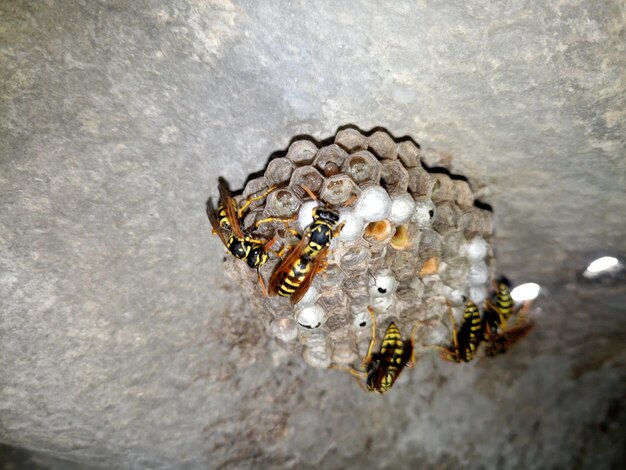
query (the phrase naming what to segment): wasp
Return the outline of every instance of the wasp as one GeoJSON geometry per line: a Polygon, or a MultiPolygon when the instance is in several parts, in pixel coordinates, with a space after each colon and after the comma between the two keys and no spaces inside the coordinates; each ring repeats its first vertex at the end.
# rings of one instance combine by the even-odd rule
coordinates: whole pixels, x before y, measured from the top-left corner
{"type": "Polygon", "coordinates": [[[491,335],[486,342],[485,351],[486,356],[493,357],[505,353],[516,343],[528,335],[533,328],[535,324],[525,319],[518,324],[520,325],[508,328],[497,334],[491,335]]]}
{"type": "MultiPolygon", "coordinates": [[[[339,214],[327,207],[315,207],[312,212],[313,222],[304,231],[299,242],[276,268],[269,281],[269,296],[278,295],[290,298],[292,304],[297,303],[304,295],[310,286],[316,274],[324,267],[326,255],[332,240],[341,230],[343,223],[339,225],[339,214]]],[[[307,188],[302,186],[314,200],[316,196],[307,188]]]]}
{"type": "Polygon", "coordinates": [[[451,319],[453,330],[453,344],[449,347],[436,346],[441,350],[441,357],[446,360],[457,362],[468,362],[472,360],[480,343],[483,339],[482,326],[480,311],[473,301],[468,299],[465,306],[463,317],[463,322],[460,328],[457,329],[451,308],[448,305],[448,311],[451,319]]]}
{"type": "Polygon", "coordinates": [[[266,288],[260,273],[260,267],[268,261],[269,257],[268,250],[275,240],[265,241],[257,239],[243,232],[241,225],[241,220],[245,211],[253,201],[263,199],[277,187],[271,186],[260,195],[248,197],[242,206],[238,207],[237,203],[221,180],[218,185],[220,201],[216,211],[209,200],[206,211],[211,224],[213,233],[217,235],[230,253],[235,257],[246,261],[249,267],[257,269],[260,284],[265,296],[266,288]]]}
{"type": "Polygon", "coordinates": [[[495,283],[495,292],[491,300],[485,300],[483,319],[483,332],[486,340],[492,335],[497,333],[501,329],[506,329],[507,321],[514,312],[514,302],[511,296],[510,289],[510,282],[506,277],[502,276],[495,283]]]}
{"type": "Polygon", "coordinates": [[[376,323],[373,309],[368,307],[372,323],[372,335],[367,353],[361,364],[362,371],[350,367],[338,366],[333,367],[347,371],[356,377],[365,379],[365,391],[374,391],[382,394],[391,389],[405,367],[411,368],[415,365],[414,340],[417,324],[413,329],[410,340],[403,340],[399,330],[395,323],[391,322],[384,333],[379,352],[373,352],[376,339],[376,323]]]}
{"type": "Polygon", "coordinates": [[[485,351],[486,355],[492,357],[504,353],[508,350],[517,342],[529,334],[534,325],[528,318],[527,313],[530,308],[530,301],[516,308],[510,293],[510,283],[507,278],[501,276],[496,283],[496,290],[491,300],[485,300],[485,310],[483,318],[483,329],[484,341],[486,342],[485,351]],[[513,315],[516,320],[515,325],[511,327],[508,326],[508,322],[513,315]]]}

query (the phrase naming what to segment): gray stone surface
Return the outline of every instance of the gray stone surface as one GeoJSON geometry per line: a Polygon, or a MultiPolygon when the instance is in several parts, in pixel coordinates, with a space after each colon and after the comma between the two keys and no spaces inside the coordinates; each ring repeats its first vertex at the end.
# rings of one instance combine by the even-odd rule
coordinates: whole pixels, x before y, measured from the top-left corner
{"type": "Polygon", "coordinates": [[[624,283],[583,283],[577,275],[597,253],[626,253],[626,162],[624,158],[625,12],[623,2],[433,2],[274,2],[56,1],[41,2],[4,1],[0,5],[0,441],[59,458],[106,468],[614,468],[624,464],[626,332],[624,283]],[[271,152],[284,149],[295,135],[329,138],[344,124],[386,128],[396,136],[409,135],[422,144],[434,164],[453,164],[453,169],[485,183],[485,197],[495,210],[496,245],[500,268],[516,281],[533,280],[545,287],[536,333],[505,356],[461,366],[429,358],[402,376],[390,395],[364,395],[345,373],[315,370],[271,344],[234,287],[224,282],[219,241],[210,236],[203,205],[209,195],[215,196],[218,174],[240,188],[251,171],[262,170],[271,152]]]}

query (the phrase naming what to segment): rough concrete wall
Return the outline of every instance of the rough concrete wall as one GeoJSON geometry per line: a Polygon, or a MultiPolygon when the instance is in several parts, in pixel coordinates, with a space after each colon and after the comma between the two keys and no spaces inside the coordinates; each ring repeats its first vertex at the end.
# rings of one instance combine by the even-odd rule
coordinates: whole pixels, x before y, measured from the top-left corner
{"type": "Polygon", "coordinates": [[[0,299],[0,441],[88,464],[122,468],[364,468],[493,468],[610,468],[624,461],[626,338],[624,284],[586,285],[577,278],[587,261],[600,251],[626,253],[624,130],[624,7],[622,2],[391,2],[383,8],[376,2],[152,2],[3,2],[0,6],[0,155],[0,299]],[[500,268],[516,281],[533,280],[546,287],[536,333],[505,357],[458,366],[429,357],[404,376],[388,396],[365,395],[345,374],[313,370],[269,343],[254,316],[222,275],[223,247],[210,236],[203,206],[220,174],[240,188],[250,172],[261,170],[272,152],[286,148],[291,138],[304,133],[323,140],[347,123],[367,130],[377,125],[453,156],[454,169],[488,185],[496,219],[496,245],[500,268]]]}

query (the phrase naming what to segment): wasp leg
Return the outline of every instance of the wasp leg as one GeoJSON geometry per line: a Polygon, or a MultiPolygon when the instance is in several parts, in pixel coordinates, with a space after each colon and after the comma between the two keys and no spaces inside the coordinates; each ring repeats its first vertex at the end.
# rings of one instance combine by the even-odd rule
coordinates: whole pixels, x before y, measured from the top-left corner
{"type": "Polygon", "coordinates": [[[448,314],[449,314],[452,326],[453,340],[453,342],[454,350],[458,352],[459,348],[458,344],[457,329],[455,319],[451,308],[449,303],[447,302],[446,301],[448,308],[448,314]]]}
{"type": "Polygon", "coordinates": [[[262,290],[263,297],[267,297],[268,296],[268,292],[264,281],[263,279],[259,268],[257,268],[258,280],[262,290]]]}
{"type": "Polygon", "coordinates": [[[258,220],[255,224],[255,229],[261,225],[265,223],[275,222],[279,222],[283,223],[285,229],[297,238],[301,238],[301,236],[296,230],[289,227],[288,223],[296,220],[296,215],[288,218],[270,217],[264,219],[258,220]]]}
{"type": "Polygon", "coordinates": [[[370,314],[372,327],[370,344],[369,345],[368,350],[366,355],[361,364],[363,368],[371,358],[372,351],[375,344],[376,336],[376,327],[375,314],[373,309],[368,305],[368,310],[370,314]]]}
{"type": "Polygon", "coordinates": [[[345,225],[345,221],[343,222],[341,222],[335,229],[332,234],[333,238],[338,236],[345,225]]]}
{"type": "Polygon", "coordinates": [[[352,204],[357,198],[356,194],[352,194],[349,199],[342,204],[345,208],[346,207],[352,204]]]}
{"type": "Polygon", "coordinates": [[[237,210],[239,218],[241,218],[246,209],[249,207],[252,202],[265,198],[269,194],[274,191],[277,187],[276,185],[272,185],[266,190],[258,196],[249,196],[245,201],[243,205],[237,210]]]}
{"type": "Polygon", "coordinates": [[[414,366],[416,362],[415,353],[415,338],[419,324],[422,323],[419,321],[417,322],[416,322],[412,329],[411,336],[411,340],[412,350],[411,357],[410,366],[407,363],[407,367],[413,367],[414,366]]]}
{"type": "Polygon", "coordinates": [[[350,373],[356,380],[359,386],[363,391],[367,391],[362,381],[364,379],[367,377],[367,373],[363,371],[360,371],[351,367],[340,365],[332,364],[330,368],[344,371],[350,373]]]}
{"type": "Polygon", "coordinates": [[[312,192],[310,188],[309,188],[305,185],[300,185],[303,190],[315,201],[317,201],[318,200],[314,193],[312,192]]]}

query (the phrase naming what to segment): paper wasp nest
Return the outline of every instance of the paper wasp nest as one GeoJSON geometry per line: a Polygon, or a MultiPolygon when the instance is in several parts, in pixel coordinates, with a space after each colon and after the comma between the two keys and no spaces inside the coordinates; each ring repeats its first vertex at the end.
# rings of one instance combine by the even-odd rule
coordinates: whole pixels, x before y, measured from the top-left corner
{"type": "MultiPolygon", "coordinates": [[[[466,296],[479,305],[485,298],[492,275],[490,239],[492,234],[492,213],[475,205],[473,192],[465,178],[450,176],[450,172],[430,170],[423,164],[425,157],[417,145],[407,140],[398,142],[382,131],[366,136],[352,128],[337,132],[334,144],[320,148],[306,140],[292,142],[285,157],[271,160],[263,176],[248,182],[240,199],[263,190],[274,184],[280,185],[265,200],[253,203],[243,225],[250,228],[255,221],[267,217],[296,217],[290,226],[299,232],[311,222],[311,210],[315,205],[300,186],[305,185],[325,204],[337,210],[345,224],[341,233],[332,243],[325,270],[317,274],[312,285],[301,301],[294,306],[285,297],[264,298],[258,284],[257,273],[241,261],[229,256],[227,269],[264,323],[267,333],[288,349],[301,353],[306,362],[317,367],[357,363],[366,353],[371,334],[371,321],[367,306],[374,308],[379,334],[393,319],[405,337],[409,337],[412,327],[418,323],[416,349],[419,354],[420,345],[450,342],[451,334],[442,325],[448,321],[446,300],[452,306],[458,320],[466,296]]],[[[294,244],[298,242],[279,221],[261,225],[253,234],[264,239],[278,238],[271,250],[278,250],[283,243],[294,244]]],[[[280,260],[273,255],[261,271],[266,284],[280,260]]]]}

